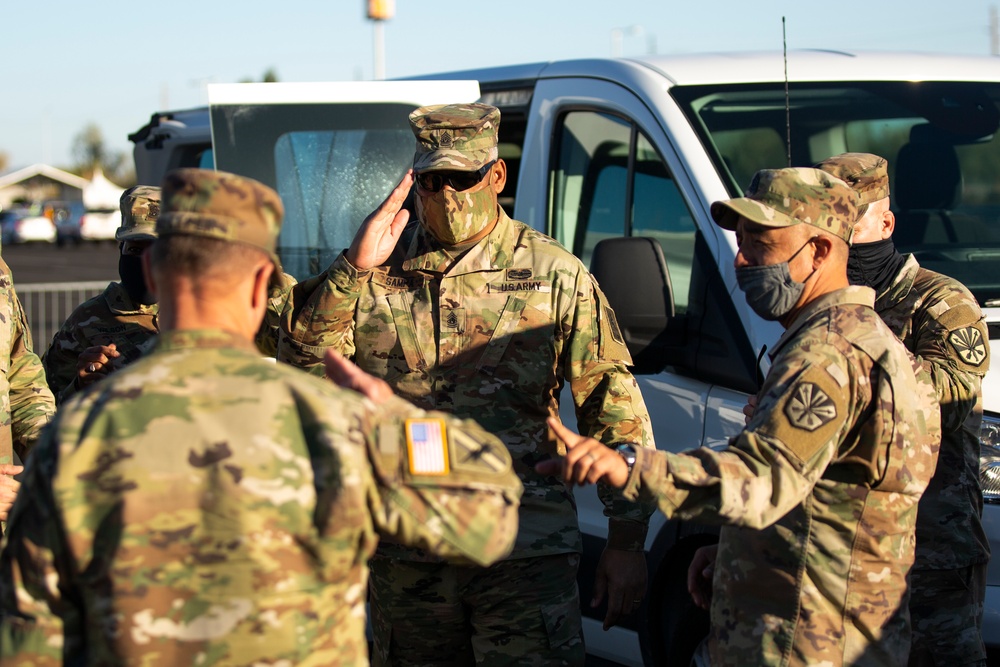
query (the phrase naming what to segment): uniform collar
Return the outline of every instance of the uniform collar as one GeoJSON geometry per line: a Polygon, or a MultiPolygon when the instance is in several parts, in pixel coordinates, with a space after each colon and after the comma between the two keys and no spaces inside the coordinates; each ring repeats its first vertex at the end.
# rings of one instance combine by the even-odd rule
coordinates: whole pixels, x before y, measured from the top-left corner
{"type": "Polygon", "coordinates": [[[502,208],[498,206],[499,218],[491,233],[471,247],[462,251],[445,249],[418,224],[416,230],[407,250],[402,266],[405,271],[421,271],[441,273],[451,276],[487,271],[501,270],[511,267],[516,240],[512,221],[502,208]]]}
{"type": "Polygon", "coordinates": [[[104,293],[105,300],[112,313],[119,315],[128,315],[141,314],[154,315],[158,312],[158,308],[157,304],[144,305],[137,305],[132,301],[124,287],[118,282],[110,282],[104,293]]]}
{"type": "Polygon", "coordinates": [[[874,289],[863,286],[850,286],[827,293],[805,305],[769,353],[769,358],[773,361],[785,344],[797,336],[800,330],[804,329],[810,321],[823,312],[836,306],[845,305],[863,305],[873,309],[875,297],[874,289]]]}
{"type": "Polygon", "coordinates": [[[875,311],[880,312],[890,309],[904,300],[911,290],[920,266],[914,255],[908,254],[903,266],[886,291],[875,300],[875,311]]]}
{"type": "Polygon", "coordinates": [[[253,342],[233,333],[215,329],[206,329],[204,330],[176,330],[160,332],[156,346],[156,351],[170,351],[188,349],[213,349],[228,348],[241,349],[252,352],[256,355],[260,354],[256,349],[253,342]]]}

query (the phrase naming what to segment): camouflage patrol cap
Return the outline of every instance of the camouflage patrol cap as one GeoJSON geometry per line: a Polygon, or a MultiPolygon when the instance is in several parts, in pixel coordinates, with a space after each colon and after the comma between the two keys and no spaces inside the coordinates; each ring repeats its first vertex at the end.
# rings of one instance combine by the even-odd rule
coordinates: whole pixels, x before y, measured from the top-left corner
{"type": "Polygon", "coordinates": [[[156,239],[156,221],[160,211],[161,189],[154,186],[138,185],[125,190],[120,199],[121,224],[115,233],[115,240],[120,241],[133,240],[136,241],[156,239]]]}
{"type": "Polygon", "coordinates": [[[166,173],[162,188],[162,212],[157,221],[156,230],[160,237],[175,235],[198,236],[245,244],[264,250],[279,267],[275,251],[283,215],[283,207],[279,196],[274,190],[252,179],[225,172],[201,169],[185,168],[166,173]]]}
{"type": "Polygon", "coordinates": [[[822,160],[815,167],[829,173],[845,182],[852,187],[859,197],[859,206],[864,206],[889,196],[889,181],[886,160],[880,156],[868,153],[845,153],[822,160]]]}
{"type": "Polygon", "coordinates": [[[418,172],[441,170],[475,171],[498,158],[497,135],[500,119],[500,111],[496,107],[477,103],[467,104],[435,105],[420,107],[408,115],[412,130],[416,138],[416,149],[412,168],[418,172]]]}
{"type": "Polygon", "coordinates": [[[857,196],[847,184],[825,172],[814,168],[785,168],[757,171],[744,197],[714,202],[710,209],[714,221],[724,229],[735,230],[740,215],[765,227],[785,227],[805,223],[833,234],[850,243],[857,216],[857,196]]]}

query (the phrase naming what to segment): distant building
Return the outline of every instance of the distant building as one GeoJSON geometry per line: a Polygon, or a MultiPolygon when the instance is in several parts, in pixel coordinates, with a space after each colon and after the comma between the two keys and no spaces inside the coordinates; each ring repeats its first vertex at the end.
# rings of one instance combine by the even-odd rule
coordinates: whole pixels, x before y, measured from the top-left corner
{"type": "Polygon", "coordinates": [[[8,208],[13,204],[20,201],[33,202],[41,202],[50,200],[71,201],[83,201],[83,191],[92,185],[89,180],[45,164],[35,164],[0,176],[0,210],[8,208]]]}

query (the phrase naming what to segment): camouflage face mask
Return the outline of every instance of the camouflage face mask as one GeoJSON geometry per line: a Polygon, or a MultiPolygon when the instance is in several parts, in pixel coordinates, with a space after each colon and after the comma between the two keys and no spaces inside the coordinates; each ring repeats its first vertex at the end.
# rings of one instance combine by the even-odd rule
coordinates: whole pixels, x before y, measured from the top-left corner
{"type": "Polygon", "coordinates": [[[486,228],[496,216],[496,200],[487,180],[481,187],[460,191],[445,187],[435,194],[428,193],[418,188],[416,192],[415,207],[418,218],[425,229],[444,246],[453,246],[471,238],[486,228]]]}
{"type": "Polygon", "coordinates": [[[737,267],[735,271],[739,288],[743,292],[748,305],[762,318],[769,321],[776,321],[791,311],[798,301],[805,287],[805,283],[815,272],[815,268],[803,282],[794,281],[790,274],[789,263],[814,239],[809,239],[786,261],[770,265],[737,267]]]}

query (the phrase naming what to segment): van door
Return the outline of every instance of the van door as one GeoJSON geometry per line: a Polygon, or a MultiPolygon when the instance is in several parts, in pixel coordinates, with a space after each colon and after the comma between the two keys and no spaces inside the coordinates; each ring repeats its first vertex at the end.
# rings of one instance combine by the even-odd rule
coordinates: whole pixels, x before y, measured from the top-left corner
{"type": "MultiPolygon", "coordinates": [[[[718,267],[732,264],[732,246],[722,242],[684,162],[674,149],[669,127],[635,93],[614,82],[582,78],[540,79],[535,87],[517,197],[517,215],[530,218],[569,249],[589,267],[596,244],[607,238],[646,237],[658,243],[666,261],[672,314],[662,334],[656,360],[645,357],[635,374],[649,411],[658,449],[677,451],[703,446],[722,446],[742,428],[746,394],[758,390],[757,359],[718,267]],[[545,175],[525,171],[530,164],[545,165],[545,175]],[[535,196],[528,196],[530,188],[541,188],[535,196]],[[544,215],[536,215],[544,202],[544,215]]],[[[669,653],[682,638],[664,636],[654,619],[665,617],[664,606],[677,603],[667,595],[668,585],[651,585],[648,607],[613,632],[600,631],[604,611],[584,607],[587,649],[633,664],[671,664],[669,653]],[[621,636],[633,629],[643,641],[642,655],[634,637],[621,636]]],[[[685,576],[690,556],[676,555],[685,548],[686,528],[654,513],[646,545],[651,583],[685,576]]],[[[580,574],[581,599],[588,602],[594,573],[607,534],[607,519],[593,486],[575,491],[585,551],[580,574]]],[[[575,426],[574,404],[568,390],[560,397],[563,422],[575,426]]],[[[650,289],[650,299],[658,298],[659,285],[635,284],[634,290],[650,289]]],[[[698,546],[707,539],[704,528],[690,527],[691,534],[702,533],[698,546]]],[[[621,324],[625,315],[612,300],[621,324]]]]}
{"type": "Polygon", "coordinates": [[[278,253],[285,271],[300,280],[323,271],[352,240],[362,221],[388,194],[412,162],[414,140],[406,118],[415,107],[436,103],[475,102],[480,96],[477,81],[368,82],[219,84],[208,86],[215,168],[253,178],[277,190],[285,206],[285,219],[278,242],[278,253]]]}

